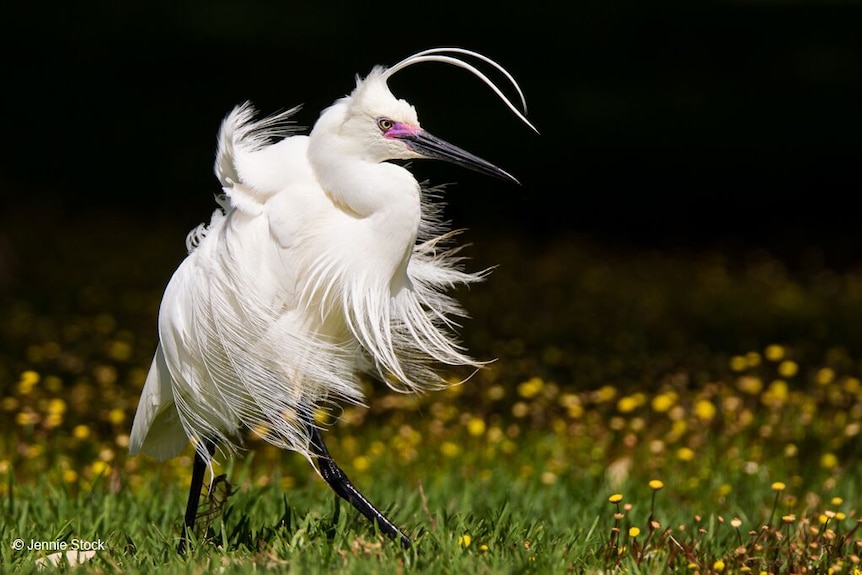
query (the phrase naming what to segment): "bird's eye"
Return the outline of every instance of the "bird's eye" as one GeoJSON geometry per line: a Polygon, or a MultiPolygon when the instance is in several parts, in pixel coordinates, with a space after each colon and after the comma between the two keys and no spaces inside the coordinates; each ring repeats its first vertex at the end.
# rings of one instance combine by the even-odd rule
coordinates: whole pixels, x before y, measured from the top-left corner
{"type": "Polygon", "coordinates": [[[382,117],[377,119],[377,125],[380,130],[384,132],[388,131],[394,127],[394,122],[388,118],[382,117]]]}

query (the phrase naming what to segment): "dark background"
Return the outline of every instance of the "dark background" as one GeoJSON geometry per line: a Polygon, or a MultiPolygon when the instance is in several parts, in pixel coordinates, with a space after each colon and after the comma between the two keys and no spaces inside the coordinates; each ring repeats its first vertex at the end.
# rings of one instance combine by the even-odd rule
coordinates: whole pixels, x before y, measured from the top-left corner
{"type": "Polygon", "coordinates": [[[392,79],[392,92],[416,105],[424,128],[503,167],[521,179],[521,188],[432,162],[417,163],[416,172],[437,182],[457,181],[446,196],[456,225],[544,239],[571,233],[638,247],[763,246],[790,257],[813,243],[839,266],[862,260],[858,210],[862,121],[862,8],[859,4],[821,2],[641,3],[524,3],[517,9],[500,4],[376,3],[276,2],[193,2],[115,2],[36,4],[8,8],[3,37],[3,151],[0,155],[0,221],[26,217],[36,224],[49,211],[64,219],[126,217],[143,226],[168,219],[188,228],[209,217],[218,188],[211,167],[219,122],[233,105],[249,99],[265,114],[303,103],[299,123],[312,126],[320,110],[353,88],[353,77],[428,47],[451,45],[477,50],[503,63],[522,84],[539,137],[517,121],[483,85],[463,71],[434,63],[413,67],[392,79]]]}

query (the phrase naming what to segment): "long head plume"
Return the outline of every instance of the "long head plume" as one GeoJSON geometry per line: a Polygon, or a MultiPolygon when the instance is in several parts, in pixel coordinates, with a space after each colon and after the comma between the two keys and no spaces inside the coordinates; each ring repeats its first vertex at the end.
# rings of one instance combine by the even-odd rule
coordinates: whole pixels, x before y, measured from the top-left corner
{"type": "Polygon", "coordinates": [[[527,108],[524,95],[520,87],[514,78],[508,71],[495,61],[477,52],[461,48],[448,47],[425,50],[409,56],[383,72],[382,78],[385,82],[396,73],[411,65],[423,62],[440,62],[456,66],[467,70],[477,77],[490,87],[494,92],[519,119],[537,133],[539,133],[535,126],[526,118],[527,108]],[[461,55],[474,58],[488,64],[504,75],[516,91],[520,100],[522,111],[518,109],[495,83],[473,65],[465,60],[451,55],[454,54],[461,55]]]}

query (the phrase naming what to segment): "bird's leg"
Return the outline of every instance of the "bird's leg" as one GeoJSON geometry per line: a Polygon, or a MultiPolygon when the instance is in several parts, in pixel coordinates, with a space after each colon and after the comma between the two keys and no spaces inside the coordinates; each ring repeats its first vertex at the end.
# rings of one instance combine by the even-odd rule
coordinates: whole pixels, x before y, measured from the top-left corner
{"type": "MultiPolygon", "coordinates": [[[[195,450],[191,482],[182,532],[177,551],[181,555],[185,553],[187,542],[187,534],[193,529],[197,516],[204,475],[208,463],[203,458],[197,450],[195,450]]],[[[215,444],[207,439],[205,443],[211,457],[215,451],[215,444]]]]}
{"type": "Polygon", "coordinates": [[[403,548],[409,548],[411,543],[409,538],[366,499],[352,483],[342,469],[334,462],[323,441],[320,431],[313,422],[309,422],[310,443],[313,454],[316,456],[320,473],[323,478],[335,492],[339,496],[347,501],[368,519],[376,524],[380,530],[391,538],[399,540],[403,548]]]}

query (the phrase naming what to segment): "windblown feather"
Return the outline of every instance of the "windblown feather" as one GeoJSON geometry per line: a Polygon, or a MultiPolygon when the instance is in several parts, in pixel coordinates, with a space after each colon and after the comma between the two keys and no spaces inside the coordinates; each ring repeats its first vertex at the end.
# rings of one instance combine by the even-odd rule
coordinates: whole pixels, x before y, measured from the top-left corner
{"type": "Polygon", "coordinates": [[[130,439],[131,454],[143,451],[160,458],[175,456],[183,446],[178,429],[194,443],[203,460],[210,461],[209,442],[226,451],[238,450],[245,427],[277,446],[296,451],[310,459],[308,422],[315,410],[365,399],[357,375],[366,371],[398,391],[413,392],[448,385],[433,369],[440,364],[477,368],[484,364],[469,357],[453,332],[464,312],[447,290],[482,280],[488,272],[465,273],[454,233],[448,230],[433,199],[441,189],[420,186],[407,170],[386,160],[430,157],[414,151],[406,136],[424,135],[412,106],[392,96],[385,81],[398,71],[418,62],[437,61],[465,68],[487,84],[525,124],[526,103],[516,81],[500,66],[484,56],[462,49],[436,49],[418,53],[388,69],[376,66],[365,79],[358,78],[355,90],[323,112],[310,136],[299,135],[291,120],[298,107],[257,121],[251,104],[240,105],[225,118],[220,130],[214,170],[224,189],[209,223],[191,230],[186,241],[190,253],[168,284],[159,316],[160,344],[144,389],[130,439]],[[522,114],[482,72],[456,56],[471,56],[500,70],[517,92],[524,110],[522,114]],[[397,125],[400,132],[384,132],[397,125]]]}
{"type": "MultiPolygon", "coordinates": [[[[443,293],[452,287],[481,280],[485,274],[462,272],[458,248],[449,247],[454,234],[446,231],[435,204],[425,200],[419,238],[400,277],[376,277],[349,253],[335,251],[311,224],[303,229],[290,257],[303,263],[294,274],[302,279],[295,288],[297,304],[290,305],[281,293],[286,279],[265,262],[278,261],[283,254],[259,254],[251,259],[249,246],[269,244],[260,240],[270,233],[264,193],[242,179],[237,163],[254,161],[253,155],[269,150],[258,130],[269,130],[269,124],[255,122],[249,105],[231,112],[222,126],[216,172],[225,187],[226,204],[214,213],[209,224],[191,231],[187,244],[191,252],[169,284],[165,296],[160,319],[161,346],[168,351],[166,364],[181,425],[204,456],[203,437],[218,444],[221,449],[236,450],[243,426],[277,446],[308,455],[308,433],[303,419],[310,410],[333,405],[335,401],[363,402],[363,392],[356,375],[357,364],[398,391],[417,391],[446,385],[433,368],[435,363],[478,367],[482,364],[468,357],[451,332],[455,318],[465,315],[454,299],[443,293]]],[[[172,456],[141,444],[134,446],[155,455],[172,456]]],[[[438,189],[428,189],[428,196],[437,195],[438,189]]]]}

